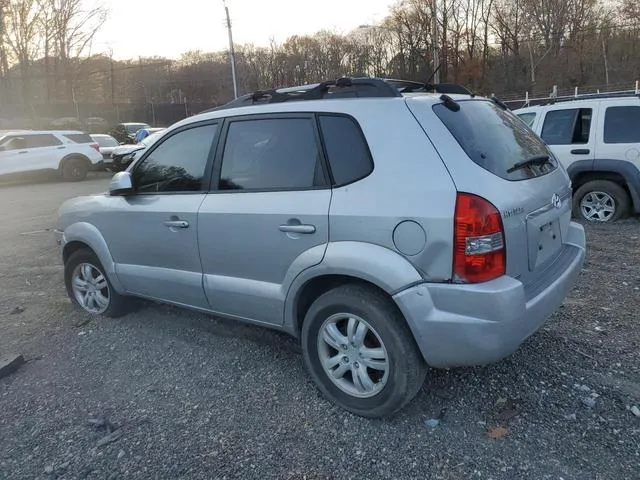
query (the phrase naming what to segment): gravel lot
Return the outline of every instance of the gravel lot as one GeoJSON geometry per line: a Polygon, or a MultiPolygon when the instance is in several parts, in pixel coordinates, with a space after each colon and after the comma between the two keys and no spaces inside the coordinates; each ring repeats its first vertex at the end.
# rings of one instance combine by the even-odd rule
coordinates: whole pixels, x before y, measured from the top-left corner
{"type": "Polygon", "coordinates": [[[305,372],[297,343],[283,334],[154,304],[119,320],[90,320],[72,307],[64,292],[59,254],[48,229],[54,226],[57,207],[67,197],[106,190],[107,178],[96,178],[76,184],[46,183],[0,188],[0,353],[21,352],[28,361],[19,371],[0,380],[0,479],[85,478],[268,478],[289,479],[342,478],[519,479],[640,479],[640,420],[629,408],[640,403],[640,222],[634,218],[612,226],[588,227],[589,255],[580,283],[558,313],[513,356],[491,367],[431,372],[416,400],[393,419],[373,421],[350,415],[321,398],[305,372]],[[424,421],[439,418],[439,425],[430,428],[424,421]]]}

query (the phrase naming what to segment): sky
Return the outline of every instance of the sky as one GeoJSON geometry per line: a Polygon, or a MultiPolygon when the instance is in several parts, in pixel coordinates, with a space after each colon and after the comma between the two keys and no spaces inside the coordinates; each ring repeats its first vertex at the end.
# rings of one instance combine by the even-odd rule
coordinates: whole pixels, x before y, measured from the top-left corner
{"type": "MultiPolygon", "coordinates": [[[[105,6],[109,12],[107,19],[95,36],[92,53],[112,53],[117,60],[140,57],[159,56],[176,59],[180,54],[190,50],[214,51],[228,49],[228,41],[223,0],[179,0],[172,2],[165,0],[87,0],[105,6]]],[[[371,24],[382,20],[396,0],[227,0],[231,18],[234,44],[253,43],[257,45],[267,45],[272,38],[279,42],[294,34],[310,34],[323,29],[345,33],[364,24],[371,24]]]]}

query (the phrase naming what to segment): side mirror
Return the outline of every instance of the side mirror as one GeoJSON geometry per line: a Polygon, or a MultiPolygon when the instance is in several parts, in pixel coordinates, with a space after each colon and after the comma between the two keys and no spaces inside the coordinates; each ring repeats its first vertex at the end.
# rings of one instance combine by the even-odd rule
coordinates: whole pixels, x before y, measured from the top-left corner
{"type": "Polygon", "coordinates": [[[119,172],[114,175],[109,185],[109,194],[112,196],[124,196],[133,193],[133,185],[131,175],[129,172],[123,171],[124,172],[119,172]]]}

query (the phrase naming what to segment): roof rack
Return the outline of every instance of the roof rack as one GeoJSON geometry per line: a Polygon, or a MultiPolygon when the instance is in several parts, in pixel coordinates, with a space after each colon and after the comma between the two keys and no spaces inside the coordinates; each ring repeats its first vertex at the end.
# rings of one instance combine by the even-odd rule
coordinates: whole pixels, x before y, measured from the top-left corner
{"type": "Polygon", "coordinates": [[[393,79],[384,79],[388,82],[394,85],[399,89],[401,93],[407,93],[422,92],[446,94],[450,94],[475,95],[471,91],[460,85],[452,83],[441,83],[435,84],[393,79]]]}
{"type": "Polygon", "coordinates": [[[553,90],[549,96],[533,98],[530,97],[528,92],[525,92],[525,98],[512,97],[508,100],[503,101],[512,108],[522,108],[532,106],[541,106],[564,102],[580,100],[596,99],[640,97],[640,82],[636,80],[634,89],[606,92],[602,92],[598,89],[596,92],[586,93],[578,93],[578,87],[575,87],[573,95],[566,95],[558,96],[557,92],[558,90],[557,86],[553,86],[553,90]]]}
{"type": "Polygon", "coordinates": [[[242,96],[224,105],[207,110],[205,112],[215,111],[224,109],[263,104],[280,103],[289,101],[308,100],[315,100],[331,98],[384,97],[400,97],[401,93],[391,84],[380,78],[357,78],[343,77],[336,80],[323,82],[318,84],[279,89],[261,90],[242,96]]]}
{"type": "Polygon", "coordinates": [[[317,84],[277,89],[261,90],[244,95],[226,104],[200,112],[205,113],[220,110],[247,106],[305,100],[314,100],[334,98],[362,98],[401,97],[403,93],[417,92],[474,95],[464,87],[454,84],[432,84],[406,80],[371,77],[363,77],[357,78],[343,77],[336,80],[322,82],[317,84]]]}
{"type": "Polygon", "coordinates": [[[586,94],[582,94],[571,96],[567,96],[552,98],[554,97],[549,98],[547,104],[552,104],[565,102],[570,101],[590,99],[601,99],[614,98],[635,97],[640,98],[640,93],[633,91],[621,91],[617,92],[594,93],[586,94]]]}

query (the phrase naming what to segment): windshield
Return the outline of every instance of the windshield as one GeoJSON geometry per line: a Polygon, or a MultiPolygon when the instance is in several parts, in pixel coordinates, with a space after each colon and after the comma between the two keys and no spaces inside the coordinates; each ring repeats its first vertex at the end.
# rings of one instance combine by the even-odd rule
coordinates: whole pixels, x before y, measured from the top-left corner
{"type": "Polygon", "coordinates": [[[130,134],[134,134],[135,133],[139,130],[143,128],[148,128],[150,127],[146,124],[129,124],[125,125],[125,127],[126,131],[130,134]]]}
{"type": "Polygon", "coordinates": [[[151,145],[161,136],[162,132],[156,132],[144,138],[140,143],[144,145],[145,147],[149,147],[151,145]]]}
{"type": "Polygon", "coordinates": [[[495,175],[508,180],[522,180],[544,175],[556,169],[557,162],[546,145],[524,122],[511,112],[504,110],[492,102],[484,100],[463,100],[457,102],[460,106],[459,111],[453,111],[443,104],[434,105],[433,110],[451,133],[472,161],[495,175]],[[512,168],[517,164],[539,157],[549,157],[549,162],[530,162],[520,168],[512,168]]]}

